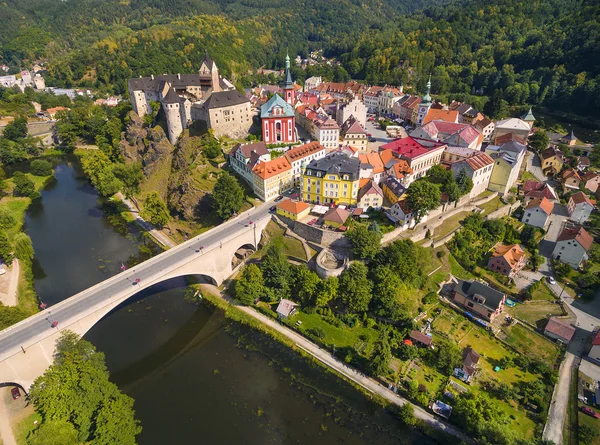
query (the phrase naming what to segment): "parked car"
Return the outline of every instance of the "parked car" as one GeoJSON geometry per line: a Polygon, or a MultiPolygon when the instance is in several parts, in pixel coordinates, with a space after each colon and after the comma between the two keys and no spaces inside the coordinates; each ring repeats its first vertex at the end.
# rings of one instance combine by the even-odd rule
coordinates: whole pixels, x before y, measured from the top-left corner
{"type": "Polygon", "coordinates": [[[373,137],[369,137],[368,140],[368,142],[376,142],[376,139],[373,137]]]}
{"type": "Polygon", "coordinates": [[[551,285],[555,285],[556,283],[556,279],[555,281],[554,277],[550,276],[548,278],[547,276],[547,280],[551,285]]]}
{"type": "Polygon", "coordinates": [[[269,210],[271,211],[269,212],[274,212],[276,210],[276,206],[271,206],[269,210]]]}
{"type": "Polygon", "coordinates": [[[14,387],[11,391],[11,395],[13,399],[14,400],[15,400],[19,399],[21,395],[18,387],[14,387]]]}
{"type": "Polygon", "coordinates": [[[599,414],[590,408],[586,406],[582,406],[581,409],[581,410],[583,413],[595,418],[600,418],[600,414],[599,414]]]}
{"type": "Polygon", "coordinates": [[[284,198],[283,195],[280,195],[273,201],[277,202],[281,201],[284,198]]]}

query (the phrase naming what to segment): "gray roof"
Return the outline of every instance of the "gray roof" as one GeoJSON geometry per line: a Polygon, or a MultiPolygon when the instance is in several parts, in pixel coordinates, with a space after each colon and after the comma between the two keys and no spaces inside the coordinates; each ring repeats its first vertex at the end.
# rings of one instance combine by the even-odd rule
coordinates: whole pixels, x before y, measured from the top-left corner
{"type": "Polygon", "coordinates": [[[392,191],[397,198],[399,198],[405,193],[406,189],[398,179],[392,176],[388,176],[388,177],[384,179],[382,183],[381,182],[382,187],[385,186],[392,191]]]}
{"type": "Polygon", "coordinates": [[[165,97],[163,97],[163,102],[169,104],[175,103],[179,103],[180,102],[180,98],[174,90],[173,88],[169,88],[169,89],[165,97]]]}
{"type": "Polygon", "coordinates": [[[231,91],[213,92],[206,101],[204,105],[206,109],[212,109],[226,107],[245,103],[249,103],[249,101],[244,94],[241,93],[237,90],[229,90],[231,91]]]}
{"type": "Polygon", "coordinates": [[[129,79],[129,90],[147,90],[158,91],[160,87],[161,81],[165,81],[171,84],[172,88],[184,88],[188,86],[204,86],[211,87],[203,80],[201,80],[198,74],[166,74],[164,75],[135,78],[129,79]]]}
{"type": "Polygon", "coordinates": [[[459,280],[454,287],[454,291],[459,294],[472,300],[475,295],[481,296],[486,299],[482,305],[493,311],[497,310],[504,296],[504,294],[484,284],[477,281],[469,281],[459,280]]]}
{"type": "Polygon", "coordinates": [[[312,160],[306,167],[306,171],[314,175],[316,172],[320,172],[324,175],[328,173],[330,174],[343,175],[349,175],[351,181],[359,179],[360,162],[358,158],[348,156],[347,154],[340,152],[333,152],[324,157],[324,158],[312,160]]]}

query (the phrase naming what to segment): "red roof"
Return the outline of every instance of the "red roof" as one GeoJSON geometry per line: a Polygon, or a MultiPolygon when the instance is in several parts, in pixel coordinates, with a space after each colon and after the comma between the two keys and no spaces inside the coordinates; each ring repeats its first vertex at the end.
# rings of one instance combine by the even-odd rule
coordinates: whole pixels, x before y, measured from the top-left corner
{"type": "Polygon", "coordinates": [[[598,331],[594,338],[592,342],[592,345],[600,345],[600,331],[598,331]]]}
{"type": "Polygon", "coordinates": [[[444,144],[418,138],[407,136],[407,137],[396,140],[381,146],[380,150],[390,149],[397,155],[409,159],[414,159],[424,155],[431,151],[445,146],[444,144]]]}
{"type": "Polygon", "coordinates": [[[287,199],[280,202],[277,206],[277,208],[292,214],[297,215],[310,207],[310,205],[302,201],[294,201],[287,199]]]}
{"type": "Polygon", "coordinates": [[[546,326],[545,331],[549,332],[562,338],[568,342],[571,340],[576,330],[574,327],[555,318],[550,318],[546,326]]]}
{"type": "Polygon", "coordinates": [[[585,202],[592,206],[594,205],[590,199],[581,191],[579,191],[571,196],[570,199],[571,201],[572,199],[575,204],[580,204],[585,202]]]}
{"type": "Polygon", "coordinates": [[[572,240],[576,240],[586,251],[590,249],[593,243],[593,238],[583,227],[579,226],[573,226],[571,227],[566,227],[562,232],[557,239],[557,241],[572,240]]]}
{"type": "Polygon", "coordinates": [[[410,338],[415,341],[419,342],[427,346],[429,346],[432,342],[432,338],[418,331],[414,330],[410,333],[410,338]]]}
{"type": "Polygon", "coordinates": [[[465,162],[475,171],[490,165],[494,165],[494,160],[487,154],[483,152],[476,152],[474,155],[466,159],[465,162]]]}
{"type": "Polygon", "coordinates": [[[551,214],[554,207],[554,204],[546,198],[545,197],[540,200],[541,199],[534,199],[529,202],[526,207],[527,208],[533,208],[538,207],[542,209],[547,215],[551,214]]]}

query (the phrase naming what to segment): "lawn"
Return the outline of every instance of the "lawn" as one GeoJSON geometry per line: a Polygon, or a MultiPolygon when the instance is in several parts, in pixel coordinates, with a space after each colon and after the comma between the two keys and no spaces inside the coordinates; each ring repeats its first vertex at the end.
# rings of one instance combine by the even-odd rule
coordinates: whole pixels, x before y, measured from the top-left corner
{"type": "Polygon", "coordinates": [[[460,212],[444,220],[441,225],[435,228],[433,234],[433,239],[437,240],[442,238],[454,231],[460,227],[460,221],[467,217],[472,212],[464,211],[465,212],[460,212]]]}
{"type": "MultiPolygon", "coordinates": [[[[581,412],[580,409],[584,404],[578,403],[578,423],[580,429],[584,425],[588,426],[596,432],[596,436],[590,442],[586,442],[586,445],[600,445],[600,419],[596,419],[592,417],[581,412]]],[[[596,408],[595,411],[599,411],[596,408]]]]}
{"type": "Polygon", "coordinates": [[[29,405],[24,411],[24,417],[21,416],[13,421],[12,426],[14,436],[15,440],[18,445],[27,445],[27,438],[30,433],[38,427],[34,423],[35,419],[36,420],[41,423],[41,416],[34,411],[33,405],[29,405]]]}
{"type": "Polygon", "coordinates": [[[528,171],[524,171],[521,178],[523,182],[528,181],[539,181],[538,178],[528,171]]]}
{"type": "Polygon", "coordinates": [[[550,367],[554,367],[561,350],[556,344],[547,339],[521,324],[518,323],[509,327],[503,327],[502,330],[507,336],[504,340],[521,353],[534,357],[544,362],[550,367]]]}
{"type": "Polygon", "coordinates": [[[480,214],[483,216],[486,216],[496,210],[505,205],[500,199],[500,197],[496,196],[496,197],[486,203],[479,205],[478,207],[484,211],[480,214]]]}
{"type": "Polygon", "coordinates": [[[532,294],[533,301],[539,300],[543,300],[552,301],[556,300],[556,296],[552,293],[545,283],[543,280],[539,288],[532,294]]]}
{"type": "Polygon", "coordinates": [[[544,328],[547,319],[552,316],[561,316],[565,315],[559,304],[556,304],[550,301],[542,300],[534,301],[518,304],[513,308],[509,308],[509,311],[517,317],[539,328],[544,328]]]}
{"type": "Polygon", "coordinates": [[[265,254],[268,247],[270,245],[278,240],[282,240],[283,254],[306,261],[308,260],[302,242],[295,238],[284,236],[285,230],[271,220],[267,225],[262,236],[266,236],[269,242],[251,256],[255,258],[260,258],[265,254]]]}

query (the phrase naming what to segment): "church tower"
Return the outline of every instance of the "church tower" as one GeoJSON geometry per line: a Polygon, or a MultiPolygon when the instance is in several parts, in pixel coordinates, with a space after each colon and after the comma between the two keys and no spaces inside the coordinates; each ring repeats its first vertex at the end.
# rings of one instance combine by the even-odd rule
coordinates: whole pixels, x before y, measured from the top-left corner
{"type": "Polygon", "coordinates": [[[283,84],[283,89],[282,87],[284,99],[288,104],[293,105],[294,99],[294,84],[291,78],[290,69],[290,62],[289,54],[286,55],[286,61],[285,80],[283,84]]]}
{"type": "Polygon", "coordinates": [[[425,118],[432,104],[432,99],[430,95],[431,85],[431,74],[427,83],[426,94],[422,98],[420,105],[419,103],[418,111],[417,124],[422,125],[425,118]]]}

